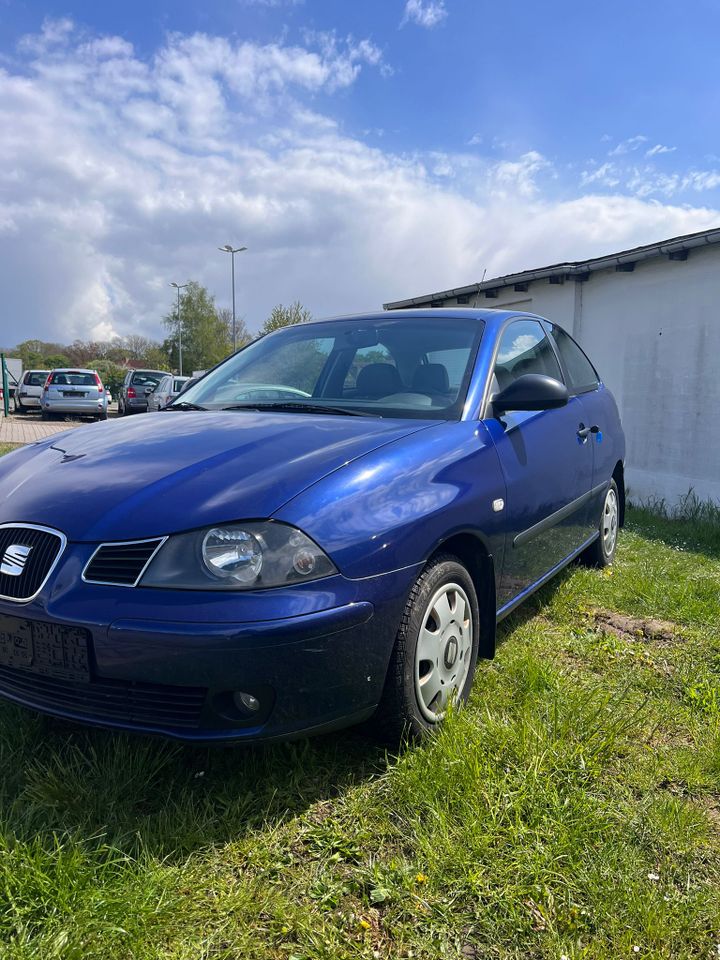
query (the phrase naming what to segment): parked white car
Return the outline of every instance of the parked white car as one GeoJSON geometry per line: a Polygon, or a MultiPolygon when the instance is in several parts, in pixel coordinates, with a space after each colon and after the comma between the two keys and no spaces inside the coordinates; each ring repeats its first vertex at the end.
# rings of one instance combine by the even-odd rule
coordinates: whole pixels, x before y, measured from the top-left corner
{"type": "Polygon", "coordinates": [[[190,378],[183,376],[166,375],[158,384],[156,388],[148,395],[148,412],[157,412],[163,409],[173,400],[177,397],[190,378]]]}
{"type": "Polygon", "coordinates": [[[31,410],[40,410],[43,390],[51,370],[27,370],[21,378],[15,397],[16,403],[16,412],[25,413],[31,410]]]}

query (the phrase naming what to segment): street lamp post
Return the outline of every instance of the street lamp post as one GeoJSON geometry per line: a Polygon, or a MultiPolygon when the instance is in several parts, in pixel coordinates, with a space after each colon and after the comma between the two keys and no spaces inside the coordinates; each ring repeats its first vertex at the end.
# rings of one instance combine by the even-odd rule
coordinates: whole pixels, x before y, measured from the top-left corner
{"type": "Polygon", "coordinates": [[[179,284],[175,282],[171,282],[169,285],[177,289],[177,308],[178,326],[179,348],[179,375],[183,376],[182,346],[182,333],[180,309],[180,291],[185,288],[190,284],[179,284]]]}
{"type": "Polygon", "coordinates": [[[237,348],[236,321],[235,288],[234,254],[242,252],[248,249],[245,245],[234,249],[230,243],[218,248],[221,252],[225,252],[231,254],[232,300],[232,323],[233,345],[233,353],[237,348]]]}

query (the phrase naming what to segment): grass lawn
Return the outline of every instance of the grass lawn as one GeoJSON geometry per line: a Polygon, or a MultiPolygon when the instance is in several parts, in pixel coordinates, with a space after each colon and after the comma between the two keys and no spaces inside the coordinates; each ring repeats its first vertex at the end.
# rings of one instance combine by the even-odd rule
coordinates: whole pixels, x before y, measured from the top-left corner
{"type": "Polygon", "coordinates": [[[470,704],[432,742],[391,758],[357,733],[261,749],[190,749],[157,740],[132,738],[55,723],[9,705],[0,706],[0,958],[158,958],[231,960],[383,958],[709,958],[720,953],[720,537],[710,524],[685,525],[633,510],[613,570],[603,573],[571,568],[502,626],[498,657],[479,668],[470,704]]]}

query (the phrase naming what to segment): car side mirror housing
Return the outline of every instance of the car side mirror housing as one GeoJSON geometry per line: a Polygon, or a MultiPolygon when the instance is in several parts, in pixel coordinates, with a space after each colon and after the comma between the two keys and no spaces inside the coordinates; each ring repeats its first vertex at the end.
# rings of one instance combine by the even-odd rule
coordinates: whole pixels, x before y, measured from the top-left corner
{"type": "Polygon", "coordinates": [[[145,395],[149,395],[149,394],[153,393],[155,388],[152,386],[146,386],[145,389],[145,395]]]}
{"type": "Polygon", "coordinates": [[[526,374],[516,379],[492,399],[493,410],[496,415],[509,411],[538,411],[557,408],[568,404],[569,396],[566,386],[554,378],[540,374],[526,374]]]}

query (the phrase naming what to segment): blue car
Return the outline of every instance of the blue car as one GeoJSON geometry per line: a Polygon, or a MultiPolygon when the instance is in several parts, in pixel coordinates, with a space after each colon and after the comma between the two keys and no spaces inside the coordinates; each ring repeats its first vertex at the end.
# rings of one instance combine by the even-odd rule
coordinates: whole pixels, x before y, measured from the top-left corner
{"type": "Polygon", "coordinates": [[[597,567],[612,563],[624,511],[624,438],[615,402],[583,351],[561,327],[528,313],[460,308],[388,312],[302,324],[262,337],[221,363],[156,417],[128,418],[72,430],[22,448],[0,459],[0,696],[41,711],[94,724],[196,741],[264,740],[316,733],[372,718],[386,736],[422,735],[441,722],[451,700],[467,698],[478,658],[494,656],[496,623],[576,557],[597,567]]]}

